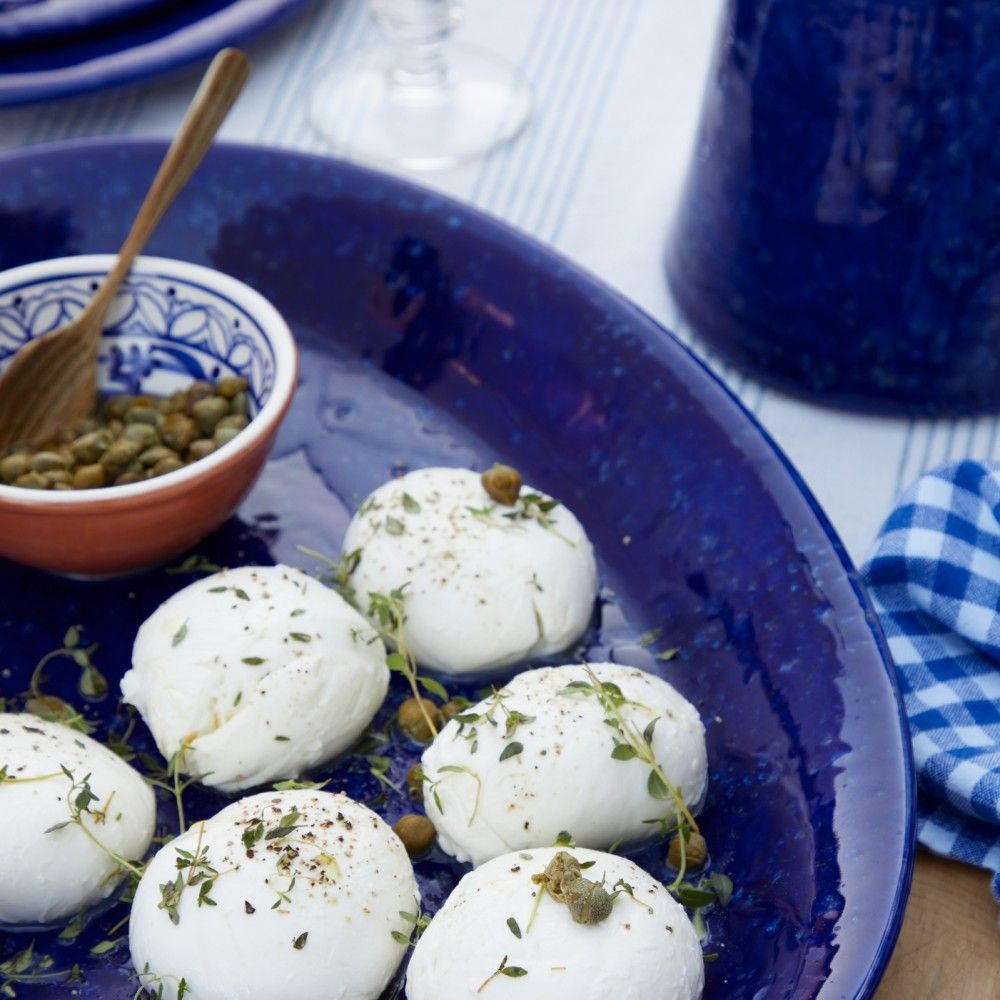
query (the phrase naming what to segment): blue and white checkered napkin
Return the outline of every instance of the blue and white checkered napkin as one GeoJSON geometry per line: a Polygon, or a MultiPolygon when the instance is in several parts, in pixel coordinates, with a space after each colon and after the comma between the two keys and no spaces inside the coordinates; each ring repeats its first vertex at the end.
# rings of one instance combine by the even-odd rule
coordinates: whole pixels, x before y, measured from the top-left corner
{"type": "Polygon", "coordinates": [[[918,781],[918,840],[934,852],[995,871],[993,894],[1000,904],[1000,467],[965,461],[926,473],[906,492],[884,526],[863,573],[896,664],[910,726],[918,781]]]}

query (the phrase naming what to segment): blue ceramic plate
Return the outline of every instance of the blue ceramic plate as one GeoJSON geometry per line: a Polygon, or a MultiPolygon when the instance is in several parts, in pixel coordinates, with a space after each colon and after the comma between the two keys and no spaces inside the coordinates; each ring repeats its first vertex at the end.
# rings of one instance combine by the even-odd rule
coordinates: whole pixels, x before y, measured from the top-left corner
{"type": "MultiPolygon", "coordinates": [[[[400,470],[434,464],[484,466],[497,458],[577,511],[596,544],[604,590],[585,653],[662,672],[699,706],[708,729],[711,785],[702,821],[716,868],[731,875],[736,891],[728,908],[711,915],[706,998],[869,997],[883,971],[899,928],[912,864],[912,776],[897,689],[856,574],[814,500],[774,445],[728,393],[677,341],[621,297],[536,243],[441,196],[347,164],[279,151],[225,145],[213,151],[152,240],[149,252],[212,265],[256,287],[282,311],[301,343],[303,382],[266,472],[240,513],[200,547],[198,558],[218,565],[277,560],[315,569],[298,544],[335,555],[348,517],[369,490],[400,470]]],[[[158,143],[89,142],[26,150],[0,159],[0,265],[116,248],[164,149],[158,143]]],[[[0,685],[16,701],[39,657],[60,646],[68,625],[80,624],[114,690],[126,670],[136,627],[162,600],[198,574],[161,569],[125,580],[89,584],[52,578],[0,563],[0,685]]],[[[55,971],[80,963],[85,983],[17,987],[18,997],[129,999],[134,991],[125,944],[91,955],[126,913],[118,905],[65,945],[53,933],[35,936],[35,954],[51,954],[55,971]]],[[[355,753],[320,773],[393,820],[413,807],[403,791],[381,790],[369,758],[355,753]]],[[[50,687],[75,701],[104,734],[122,732],[127,722],[114,697],[86,704],[75,691],[76,668],[68,658],[49,666],[50,687]]],[[[433,912],[463,870],[440,855],[417,865],[426,907],[433,912]]],[[[388,778],[398,786],[420,750],[390,730],[377,754],[391,759],[388,778]]],[[[214,792],[189,795],[189,815],[208,816],[224,803],[214,792]]],[[[664,876],[662,844],[636,858],[664,876]]],[[[397,684],[377,723],[385,724],[404,691],[397,684]]],[[[27,945],[24,935],[7,935],[2,958],[27,945]]],[[[148,733],[139,722],[131,742],[149,750],[148,733]]]]}
{"type": "MultiPolygon", "coordinates": [[[[9,43],[0,54],[0,105],[15,105],[80,94],[136,81],[187,65],[227,45],[234,44],[270,26],[308,4],[312,0],[189,0],[149,12],[145,17],[107,26],[104,30],[29,44],[9,43]]],[[[73,0],[82,5],[90,0],[73,0]]]]}
{"type": "Polygon", "coordinates": [[[31,40],[93,29],[107,25],[116,20],[140,14],[153,7],[164,4],[169,0],[0,0],[0,41],[26,42],[31,40]]]}

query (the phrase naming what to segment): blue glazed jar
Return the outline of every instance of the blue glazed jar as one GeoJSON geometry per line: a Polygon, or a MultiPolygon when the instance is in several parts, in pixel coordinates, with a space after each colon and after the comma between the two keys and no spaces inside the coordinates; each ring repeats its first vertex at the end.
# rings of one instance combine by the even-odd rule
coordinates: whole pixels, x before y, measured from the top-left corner
{"type": "Polygon", "coordinates": [[[725,12],[684,197],[667,252],[667,272],[674,295],[691,324],[728,359],[761,379],[821,401],[864,408],[916,413],[972,412],[1000,406],[1000,3],[995,0],[731,0],[725,12]]]}

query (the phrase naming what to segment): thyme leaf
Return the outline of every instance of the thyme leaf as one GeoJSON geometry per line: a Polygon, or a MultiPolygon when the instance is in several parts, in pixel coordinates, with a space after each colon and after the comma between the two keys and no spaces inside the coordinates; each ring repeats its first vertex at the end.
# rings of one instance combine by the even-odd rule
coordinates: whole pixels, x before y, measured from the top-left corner
{"type": "Polygon", "coordinates": [[[527,970],[521,967],[508,965],[508,956],[504,955],[497,969],[492,973],[481,983],[476,992],[480,993],[498,976],[502,975],[511,978],[518,978],[527,975],[527,970]]]}
{"type": "Polygon", "coordinates": [[[499,756],[499,761],[501,762],[509,758],[522,753],[524,749],[523,745],[519,742],[515,741],[505,745],[499,756]]]}

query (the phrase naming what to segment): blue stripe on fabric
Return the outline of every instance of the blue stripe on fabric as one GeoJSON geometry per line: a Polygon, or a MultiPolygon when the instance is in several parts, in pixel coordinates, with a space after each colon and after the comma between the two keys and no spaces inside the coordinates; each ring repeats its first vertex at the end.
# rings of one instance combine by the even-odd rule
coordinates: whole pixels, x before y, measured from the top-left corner
{"type": "Polygon", "coordinates": [[[514,145],[502,148],[486,159],[473,185],[470,197],[473,202],[484,208],[493,208],[498,197],[499,186],[509,174],[519,175],[523,170],[523,162],[527,153],[539,139],[538,115],[546,106],[550,81],[559,77],[561,59],[565,56],[565,47],[573,43],[573,34],[557,4],[546,4],[535,27],[532,43],[521,65],[522,70],[531,82],[535,96],[535,105],[526,131],[514,145]]]}
{"type": "Polygon", "coordinates": [[[573,19],[562,20],[557,35],[559,46],[545,61],[544,71],[534,78],[536,101],[533,119],[523,141],[511,148],[500,169],[494,171],[491,187],[483,191],[480,201],[508,221],[522,226],[516,207],[521,192],[533,189],[539,172],[547,161],[556,159],[559,153],[550,146],[553,123],[559,121],[566,111],[563,101],[568,92],[570,99],[579,96],[580,88],[571,86],[579,79],[579,62],[592,45],[601,44],[593,29],[595,18],[599,19],[601,12],[600,1],[588,0],[584,10],[573,19]]]}
{"type": "Polygon", "coordinates": [[[537,235],[537,213],[544,209],[546,198],[554,196],[553,181],[564,174],[575,130],[579,127],[580,110],[586,103],[592,88],[581,83],[590,79],[594,62],[604,53],[609,11],[614,16],[616,12],[611,5],[593,5],[588,24],[578,32],[582,43],[577,47],[560,76],[558,90],[550,95],[550,106],[546,109],[547,119],[542,124],[546,141],[535,143],[534,161],[528,164],[529,183],[512,184],[505,210],[506,216],[515,220],[524,228],[537,235]]]}
{"type": "Polygon", "coordinates": [[[605,44],[600,51],[600,65],[595,68],[587,94],[588,99],[571,135],[573,145],[569,155],[571,169],[560,178],[559,198],[546,199],[542,206],[543,212],[536,225],[536,231],[554,243],[561,232],[586,162],[593,148],[594,137],[600,132],[598,127],[608,103],[616,70],[621,64],[622,56],[631,35],[639,7],[637,1],[619,5],[605,44]]]}

